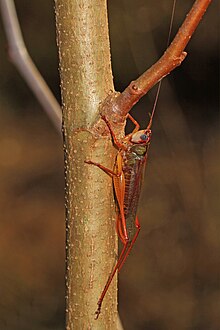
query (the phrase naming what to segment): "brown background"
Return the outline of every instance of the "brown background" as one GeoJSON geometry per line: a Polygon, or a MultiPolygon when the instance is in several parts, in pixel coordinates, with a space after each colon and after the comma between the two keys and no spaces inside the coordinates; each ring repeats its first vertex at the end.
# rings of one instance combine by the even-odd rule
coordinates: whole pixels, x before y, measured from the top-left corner
{"type": "MultiPolygon", "coordinates": [[[[187,49],[189,55],[181,66],[164,81],[161,92],[153,127],[153,136],[139,212],[142,229],[139,239],[120,276],[120,312],[122,321],[126,330],[216,330],[220,329],[220,262],[219,181],[220,175],[218,91],[219,87],[219,51],[218,2],[214,1],[187,49]]],[[[7,57],[7,43],[2,28],[0,34],[0,107],[1,111],[0,130],[0,330],[64,330],[64,256],[63,157],[61,140],[27,86],[7,57]]],[[[152,64],[165,49],[171,11],[172,1],[132,0],[110,0],[109,12],[113,67],[116,89],[120,91],[132,80],[152,64]]],[[[27,47],[36,64],[59,100],[58,60],[55,39],[53,1],[34,0],[30,1],[21,0],[16,3],[27,47]]],[[[145,127],[154,101],[155,89],[139,103],[133,114],[145,127]]],[[[178,2],[176,11],[173,34],[193,1],[178,2]]]]}

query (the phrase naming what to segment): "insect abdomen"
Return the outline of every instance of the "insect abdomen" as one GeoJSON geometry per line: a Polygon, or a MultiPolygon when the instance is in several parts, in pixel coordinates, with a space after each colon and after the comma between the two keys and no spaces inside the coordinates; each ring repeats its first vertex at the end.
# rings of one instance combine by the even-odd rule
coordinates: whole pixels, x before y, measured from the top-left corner
{"type": "Polygon", "coordinates": [[[124,153],[124,158],[123,156],[124,163],[123,170],[125,178],[125,189],[124,206],[124,210],[127,228],[129,236],[132,237],[136,231],[135,221],[140,193],[142,184],[142,179],[144,170],[144,166],[146,161],[146,156],[147,146],[138,146],[133,146],[129,151],[124,153]],[[134,150],[138,148],[138,152],[134,150]]]}

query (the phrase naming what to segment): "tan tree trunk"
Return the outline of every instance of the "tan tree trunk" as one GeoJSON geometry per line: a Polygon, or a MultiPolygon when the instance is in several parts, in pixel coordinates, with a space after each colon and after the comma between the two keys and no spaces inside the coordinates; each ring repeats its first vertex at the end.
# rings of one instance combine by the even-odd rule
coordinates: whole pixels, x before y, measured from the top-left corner
{"type": "Polygon", "coordinates": [[[55,6],[60,64],[61,84],[63,111],[63,124],[65,159],[66,198],[66,218],[67,240],[66,269],[66,303],[67,309],[66,329],[117,329],[116,323],[117,315],[116,278],[112,284],[103,304],[102,312],[98,320],[94,320],[98,299],[116,259],[117,249],[117,240],[115,230],[114,208],[111,178],[100,170],[91,165],[85,164],[84,160],[92,160],[104,164],[108,167],[112,167],[115,151],[109,138],[98,139],[99,134],[90,129],[99,115],[99,105],[113,88],[113,84],[110,57],[106,0],[55,0],[55,6]]]}

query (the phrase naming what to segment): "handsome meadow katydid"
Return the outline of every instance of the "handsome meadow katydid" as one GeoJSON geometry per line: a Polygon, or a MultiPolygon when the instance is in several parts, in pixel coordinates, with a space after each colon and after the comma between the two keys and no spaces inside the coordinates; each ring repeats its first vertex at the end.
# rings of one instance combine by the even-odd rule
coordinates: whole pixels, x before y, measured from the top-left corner
{"type": "Polygon", "coordinates": [[[147,152],[150,144],[152,117],[148,126],[145,130],[139,130],[140,126],[129,113],[128,117],[132,120],[135,125],[133,132],[125,136],[122,141],[119,142],[111,128],[110,124],[104,116],[103,118],[108,126],[115,145],[118,149],[118,152],[113,170],[109,169],[98,163],[91,161],[86,161],[87,164],[91,164],[96,166],[103,170],[108,174],[112,176],[115,194],[119,211],[116,220],[116,226],[118,235],[123,245],[123,249],[113,270],[109,277],[107,282],[98,302],[98,308],[96,312],[96,319],[100,315],[103,300],[111,282],[117,270],[120,271],[130,252],[136,240],[140,230],[140,225],[136,215],[137,211],[138,202],[140,194],[143,175],[145,166],[147,159],[147,152]]]}

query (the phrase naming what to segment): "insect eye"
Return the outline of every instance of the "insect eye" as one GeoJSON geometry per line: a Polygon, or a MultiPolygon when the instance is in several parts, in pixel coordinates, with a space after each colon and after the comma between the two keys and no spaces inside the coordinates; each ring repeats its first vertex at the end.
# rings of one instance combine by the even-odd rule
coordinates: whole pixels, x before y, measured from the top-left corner
{"type": "Polygon", "coordinates": [[[147,134],[142,134],[140,137],[141,140],[146,141],[148,137],[147,134]]]}

